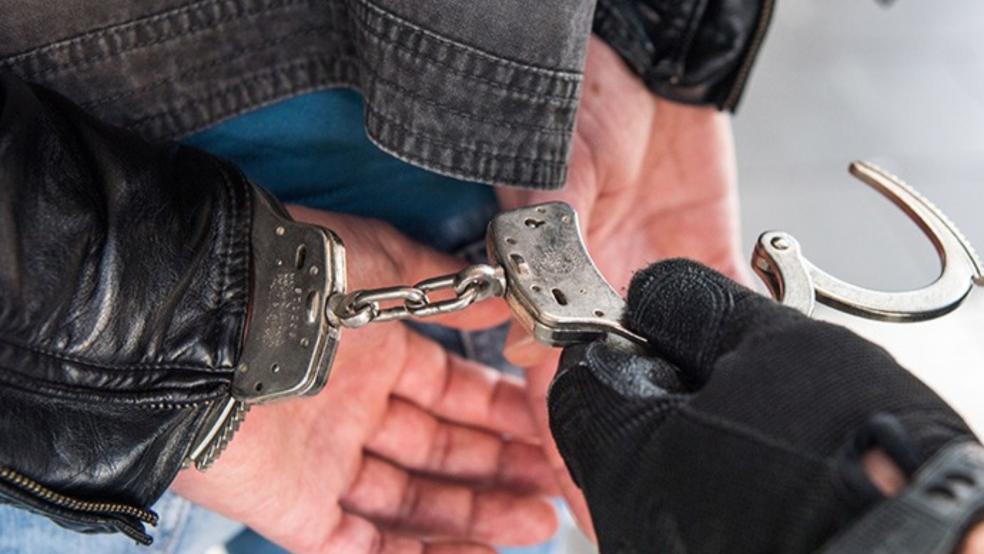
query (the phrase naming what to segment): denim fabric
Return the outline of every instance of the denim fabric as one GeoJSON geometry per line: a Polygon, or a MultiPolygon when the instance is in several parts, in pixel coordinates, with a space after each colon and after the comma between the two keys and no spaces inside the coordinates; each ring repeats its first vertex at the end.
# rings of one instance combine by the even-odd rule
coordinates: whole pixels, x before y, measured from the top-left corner
{"type": "Polygon", "coordinates": [[[284,202],[385,220],[416,240],[443,251],[456,251],[481,234],[497,207],[493,187],[457,180],[411,166],[383,152],[371,143],[362,127],[363,100],[358,93],[338,89],[303,95],[239,117],[187,138],[184,142],[233,161],[255,182],[262,185],[284,202]]]}
{"type": "Polygon", "coordinates": [[[160,515],[160,523],[153,529],[154,543],[151,547],[137,546],[132,539],[121,534],[84,536],[57,526],[47,519],[10,506],[0,505],[0,554],[50,554],[73,553],[124,554],[201,554],[209,548],[226,542],[242,531],[242,525],[219,516],[167,492],[152,508],[160,515]]]}
{"type": "MultiPolygon", "coordinates": [[[[499,554],[569,554],[573,552],[585,552],[594,551],[588,545],[587,540],[577,530],[572,516],[564,504],[560,501],[555,501],[555,505],[559,513],[560,530],[553,540],[537,546],[518,548],[498,548],[499,554]]],[[[287,554],[287,552],[267,541],[261,536],[250,530],[246,530],[225,545],[229,554],[287,554]]]]}
{"type": "Polygon", "coordinates": [[[181,138],[244,112],[302,93],[339,86],[361,89],[367,100],[365,124],[371,139],[394,156],[440,173],[484,182],[551,188],[560,186],[564,180],[594,0],[498,0],[494,2],[443,0],[120,0],[43,2],[16,0],[4,2],[0,19],[0,68],[56,89],[105,120],[131,128],[150,138],[181,138]]]}

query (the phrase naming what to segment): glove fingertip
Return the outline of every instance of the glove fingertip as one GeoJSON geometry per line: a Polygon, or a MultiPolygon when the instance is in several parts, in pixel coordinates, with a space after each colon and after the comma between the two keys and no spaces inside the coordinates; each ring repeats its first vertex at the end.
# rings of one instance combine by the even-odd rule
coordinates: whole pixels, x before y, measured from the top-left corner
{"type": "Polygon", "coordinates": [[[629,327],[649,339],[659,353],[689,372],[697,372],[696,378],[713,363],[738,296],[751,292],[716,272],[690,260],[674,259],[654,264],[636,274],[630,285],[626,318],[629,327]]]}

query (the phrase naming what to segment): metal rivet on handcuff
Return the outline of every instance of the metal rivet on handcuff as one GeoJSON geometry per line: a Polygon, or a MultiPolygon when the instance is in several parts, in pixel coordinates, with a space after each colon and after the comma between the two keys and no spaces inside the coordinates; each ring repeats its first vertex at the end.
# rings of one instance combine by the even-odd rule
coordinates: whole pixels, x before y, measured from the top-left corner
{"type": "MultiPolygon", "coordinates": [[[[216,402],[205,416],[206,423],[192,445],[186,462],[204,470],[219,456],[252,404],[269,402],[276,399],[317,394],[327,382],[342,327],[359,328],[377,322],[423,318],[460,311],[489,298],[504,297],[518,322],[542,342],[551,346],[565,346],[607,336],[628,348],[646,346],[646,340],[621,325],[626,303],[601,275],[588,253],[573,208],[559,201],[501,213],[489,223],[487,241],[490,264],[472,265],[457,273],[424,280],[414,285],[346,292],[345,248],[334,232],[295,222],[259,193],[254,204],[252,297],[244,350],[233,379],[233,395],[228,401],[216,402]],[[450,297],[435,300],[441,292],[450,297]]],[[[798,241],[785,232],[766,232],[760,237],[751,263],[777,300],[811,315],[817,301],[866,318],[893,321],[919,321],[942,316],[958,307],[976,285],[984,286],[982,267],[968,241],[929,201],[888,173],[868,163],[855,162],[849,171],[893,202],[922,229],[940,256],[942,270],[938,279],[922,289],[903,292],[875,291],[846,283],[817,268],[802,255],[798,241]]]]}

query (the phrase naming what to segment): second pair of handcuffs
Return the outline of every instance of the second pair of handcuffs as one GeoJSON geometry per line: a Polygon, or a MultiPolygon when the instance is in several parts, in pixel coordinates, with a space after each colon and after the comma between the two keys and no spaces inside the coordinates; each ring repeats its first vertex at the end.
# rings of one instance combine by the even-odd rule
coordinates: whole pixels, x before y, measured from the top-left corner
{"type": "MultiPolygon", "coordinates": [[[[561,347],[611,334],[645,348],[646,341],[621,324],[624,301],[600,274],[586,250],[574,210],[564,203],[550,203],[502,213],[490,221],[487,237],[490,265],[473,265],[456,274],[439,277],[409,286],[350,292],[346,290],[345,252],[342,242],[332,231],[296,222],[259,196],[254,210],[252,295],[246,345],[234,378],[232,398],[212,410],[209,423],[195,440],[186,463],[205,470],[221,454],[251,405],[318,393],[326,385],[342,327],[357,328],[374,322],[423,317],[457,311],[488,298],[504,296],[516,319],[544,344],[561,347]]],[[[919,321],[940,317],[957,308],[976,287],[984,286],[984,270],[970,245],[951,222],[925,198],[893,176],[869,164],[857,162],[850,166],[850,172],[893,202],[920,227],[936,249],[943,266],[939,278],[927,287],[907,292],[882,292],[851,285],[817,268],[804,257],[795,238],[783,232],[766,232],[760,237],[751,264],[776,299],[811,316],[817,301],[852,314],[885,321],[919,321]]]]}

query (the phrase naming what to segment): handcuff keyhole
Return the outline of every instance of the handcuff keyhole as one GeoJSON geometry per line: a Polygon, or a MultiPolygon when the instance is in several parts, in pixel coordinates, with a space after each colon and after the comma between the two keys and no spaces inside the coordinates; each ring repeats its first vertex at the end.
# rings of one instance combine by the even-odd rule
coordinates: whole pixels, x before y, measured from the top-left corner
{"type": "Polygon", "coordinates": [[[299,270],[302,269],[306,260],[307,250],[306,245],[302,244],[297,247],[295,254],[295,268],[299,270]]]}
{"type": "Polygon", "coordinates": [[[322,304],[319,291],[311,291],[308,295],[306,301],[306,311],[308,324],[313,324],[317,322],[321,316],[322,304]]]}
{"type": "Polygon", "coordinates": [[[557,288],[553,288],[551,292],[558,304],[562,306],[567,306],[568,302],[566,295],[561,290],[557,288]]]}
{"type": "Polygon", "coordinates": [[[510,258],[515,268],[520,275],[525,274],[529,272],[529,267],[523,256],[517,253],[510,254],[510,258]]]}

